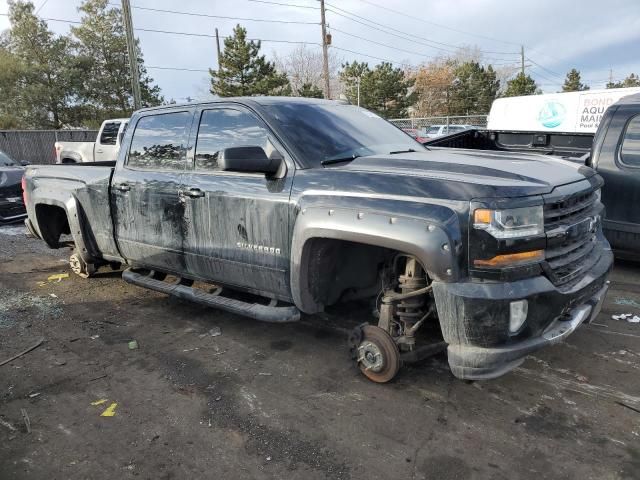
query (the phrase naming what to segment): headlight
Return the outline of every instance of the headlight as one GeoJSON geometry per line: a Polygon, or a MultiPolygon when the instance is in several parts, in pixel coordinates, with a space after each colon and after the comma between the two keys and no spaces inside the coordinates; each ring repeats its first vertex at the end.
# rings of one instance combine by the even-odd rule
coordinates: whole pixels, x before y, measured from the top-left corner
{"type": "Polygon", "coordinates": [[[516,238],[539,235],[544,232],[543,206],[536,206],[501,210],[480,209],[474,210],[474,228],[485,230],[493,236],[498,239],[516,238]]]}

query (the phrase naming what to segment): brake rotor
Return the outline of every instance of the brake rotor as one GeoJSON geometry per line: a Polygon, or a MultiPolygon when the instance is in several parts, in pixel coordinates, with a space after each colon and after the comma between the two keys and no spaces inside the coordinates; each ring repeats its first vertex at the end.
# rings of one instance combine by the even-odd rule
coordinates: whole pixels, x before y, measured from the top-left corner
{"type": "Polygon", "coordinates": [[[357,362],[362,373],[371,380],[377,383],[385,383],[393,379],[397,373],[401,365],[400,354],[397,346],[393,339],[386,331],[379,327],[371,325],[367,325],[362,328],[362,340],[358,346],[357,351],[357,362]]]}

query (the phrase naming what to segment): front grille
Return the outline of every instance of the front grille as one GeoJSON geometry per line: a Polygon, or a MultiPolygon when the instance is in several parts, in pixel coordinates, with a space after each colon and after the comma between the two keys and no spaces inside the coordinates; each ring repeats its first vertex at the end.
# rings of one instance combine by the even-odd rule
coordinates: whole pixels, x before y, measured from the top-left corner
{"type": "Polygon", "coordinates": [[[17,202],[0,201],[0,218],[7,219],[17,216],[26,214],[26,212],[24,204],[21,201],[17,202]]]}
{"type": "Polygon", "coordinates": [[[583,191],[561,199],[545,204],[544,208],[545,230],[547,237],[546,260],[544,268],[545,272],[553,284],[563,289],[569,289],[580,281],[589,270],[600,259],[601,249],[597,248],[598,212],[597,196],[594,189],[583,191]]]}

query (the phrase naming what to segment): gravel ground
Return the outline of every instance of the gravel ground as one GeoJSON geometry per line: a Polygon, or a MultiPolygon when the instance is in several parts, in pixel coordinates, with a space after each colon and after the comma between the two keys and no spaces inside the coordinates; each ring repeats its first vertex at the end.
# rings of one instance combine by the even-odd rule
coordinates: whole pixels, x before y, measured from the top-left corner
{"type": "Polygon", "coordinates": [[[124,283],[117,272],[106,271],[87,281],[73,275],[65,262],[69,251],[51,251],[18,228],[0,229],[0,362],[45,339],[42,345],[18,359],[0,367],[0,479],[226,478],[349,479],[631,479],[640,479],[640,324],[611,318],[620,313],[640,314],[640,266],[617,264],[612,279],[612,288],[600,316],[593,325],[583,326],[564,343],[534,354],[516,371],[494,381],[465,383],[450,375],[444,354],[403,369],[393,383],[378,386],[364,379],[349,359],[344,330],[359,321],[362,312],[352,306],[287,325],[268,325],[174,299],[124,283]],[[67,273],[69,277],[49,280],[50,275],[67,273]],[[29,416],[29,434],[21,410],[29,416]],[[137,341],[138,349],[128,349],[131,340],[137,341]]]}

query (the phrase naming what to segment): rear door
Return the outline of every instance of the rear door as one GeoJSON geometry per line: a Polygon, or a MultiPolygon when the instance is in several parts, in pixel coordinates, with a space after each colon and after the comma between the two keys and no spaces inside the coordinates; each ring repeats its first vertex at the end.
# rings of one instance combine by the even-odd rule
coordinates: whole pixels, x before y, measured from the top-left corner
{"type": "Polygon", "coordinates": [[[193,109],[171,111],[147,112],[138,118],[136,124],[129,127],[133,130],[131,141],[125,145],[127,149],[123,165],[117,167],[112,180],[111,194],[116,240],[123,256],[134,264],[176,273],[184,273],[184,245],[186,229],[184,214],[184,202],[180,201],[179,192],[187,164],[187,144],[193,116],[193,109]]]}
{"type": "Polygon", "coordinates": [[[273,292],[282,297],[288,297],[289,245],[289,199],[294,171],[292,160],[260,118],[240,105],[222,105],[201,109],[196,114],[191,142],[194,147],[193,169],[186,174],[183,188],[185,192],[195,192],[198,196],[185,196],[185,211],[187,235],[185,253],[188,270],[199,278],[242,287],[259,292],[273,292]],[[285,157],[288,167],[284,178],[267,178],[263,173],[245,173],[222,171],[218,165],[218,157],[222,149],[239,146],[261,146],[268,155],[275,149],[285,157]]]}
{"type": "Polygon", "coordinates": [[[94,157],[94,161],[112,161],[116,160],[118,152],[118,135],[122,122],[120,121],[110,121],[104,123],[100,134],[95,143],[94,157]]]}

